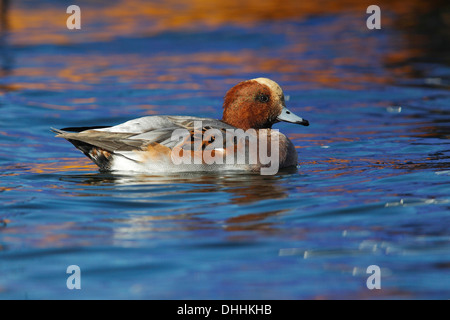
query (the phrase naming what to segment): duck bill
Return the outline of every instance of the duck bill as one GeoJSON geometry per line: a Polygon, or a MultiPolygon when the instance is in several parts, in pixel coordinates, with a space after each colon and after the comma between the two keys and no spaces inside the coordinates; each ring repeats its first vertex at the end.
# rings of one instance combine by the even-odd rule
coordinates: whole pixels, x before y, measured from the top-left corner
{"type": "Polygon", "coordinates": [[[282,121],[291,123],[300,124],[305,126],[309,126],[309,122],[307,120],[300,117],[296,115],[288,109],[285,107],[284,106],[280,114],[277,118],[278,121],[282,121]]]}

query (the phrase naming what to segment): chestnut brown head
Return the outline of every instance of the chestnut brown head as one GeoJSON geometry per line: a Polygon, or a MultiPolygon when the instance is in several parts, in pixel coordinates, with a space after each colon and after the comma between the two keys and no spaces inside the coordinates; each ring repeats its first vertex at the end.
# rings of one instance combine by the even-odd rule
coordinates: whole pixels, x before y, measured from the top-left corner
{"type": "Polygon", "coordinates": [[[267,78],[258,78],[241,82],[229,90],[224,97],[224,108],[222,121],[238,128],[246,130],[250,128],[258,129],[269,128],[276,122],[283,121],[305,125],[309,125],[308,121],[297,116],[286,108],[284,95],[280,86],[275,82],[267,78]]]}

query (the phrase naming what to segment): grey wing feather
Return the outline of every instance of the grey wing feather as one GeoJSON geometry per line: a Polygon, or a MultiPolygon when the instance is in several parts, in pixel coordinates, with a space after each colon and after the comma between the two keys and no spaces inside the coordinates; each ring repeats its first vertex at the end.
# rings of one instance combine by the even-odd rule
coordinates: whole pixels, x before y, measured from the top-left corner
{"type": "Polygon", "coordinates": [[[172,136],[175,130],[180,129],[194,130],[197,121],[201,121],[200,125],[204,128],[209,127],[219,129],[232,129],[233,127],[219,120],[208,118],[203,118],[188,116],[149,116],[128,121],[122,124],[116,126],[99,129],[87,130],[77,133],[67,132],[52,128],[53,132],[57,133],[57,137],[61,137],[71,141],[80,141],[103,149],[112,152],[129,151],[143,149],[150,144],[155,142],[171,148],[179,142],[178,136],[172,136]]]}
{"type": "Polygon", "coordinates": [[[114,152],[120,150],[125,151],[129,151],[142,148],[143,141],[129,139],[133,134],[120,133],[98,132],[95,130],[89,130],[78,133],[65,132],[58,129],[58,133],[57,137],[61,137],[72,142],[76,141],[80,141],[105,150],[110,152],[114,152]]]}

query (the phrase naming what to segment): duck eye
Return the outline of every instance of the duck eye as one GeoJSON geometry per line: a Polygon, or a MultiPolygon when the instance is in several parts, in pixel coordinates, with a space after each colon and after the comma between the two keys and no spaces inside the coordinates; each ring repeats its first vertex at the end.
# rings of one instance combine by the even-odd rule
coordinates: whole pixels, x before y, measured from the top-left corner
{"type": "Polygon", "coordinates": [[[258,96],[258,99],[260,102],[264,102],[265,103],[269,101],[269,96],[264,94],[262,94],[258,96]]]}

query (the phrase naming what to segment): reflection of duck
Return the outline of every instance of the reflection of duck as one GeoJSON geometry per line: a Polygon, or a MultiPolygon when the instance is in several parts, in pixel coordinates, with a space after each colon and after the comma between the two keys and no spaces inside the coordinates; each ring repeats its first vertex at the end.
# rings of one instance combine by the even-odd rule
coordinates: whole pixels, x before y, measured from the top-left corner
{"type": "Polygon", "coordinates": [[[228,91],[224,99],[223,120],[182,116],[152,116],[135,119],[116,126],[109,127],[69,128],[54,131],[72,143],[99,166],[102,171],[129,171],[149,173],[160,172],[211,171],[233,170],[246,171],[262,171],[272,165],[272,161],[276,161],[276,169],[266,174],[275,174],[278,169],[297,165],[297,153],[294,146],[286,136],[271,128],[274,123],[282,121],[305,125],[309,125],[308,121],[297,116],[286,108],[283,91],[278,84],[268,78],[259,78],[239,83],[228,91]],[[237,138],[237,129],[246,130],[243,140],[229,140],[230,131],[237,138]],[[270,163],[263,157],[262,150],[270,150],[270,163]],[[244,155],[244,162],[235,161],[235,156],[244,155]],[[178,157],[182,154],[180,162],[176,163],[174,156],[178,157]],[[174,132],[179,132],[178,136],[174,139],[174,132]],[[253,149],[252,142],[258,146],[253,149]],[[272,158],[277,152],[279,157],[272,158]],[[245,138],[249,140],[246,145],[245,138]]]}
{"type": "Polygon", "coordinates": [[[125,175],[102,173],[98,174],[80,175],[72,175],[62,176],[61,180],[73,182],[84,185],[90,185],[103,186],[107,185],[124,186],[152,186],[172,184],[191,184],[196,183],[196,187],[179,190],[175,191],[178,194],[203,193],[224,192],[232,194],[230,201],[233,204],[247,204],[263,200],[278,199],[282,199],[287,197],[287,190],[279,184],[283,175],[297,172],[297,168],[289,168],[282,170],[275,176],[262,176],[254,174],[242,176],[235,174],[224,174],[210,173],[206,174],[198,173],[185,173],[158,175],[125,175]]]}
{"type": "MultiPolygon", "coordinates": [[[[126,206],[131,208],[130,211],[135,212],[134,202],[138,203],[140,207],[145,207],[148,200],[148,208],[141,215],[131,214],[129,218],[120,218],[121,227],[116,230],[116,236],[138,232],[159,231],[163,223],[164,232],[171,228],[186,230],[196,230],[218,228],[229,231],[250,230],[256,230],[266,232],[276,232],[276,222],[267,220],[274,216],[288,212],[290,209],[274,209],[274,206],[258,207],[253,210],[254,204],[263,201],[285,199],[288,195],[288,191],[281,183],[285,174],[297,172],[296,168],[291,170],[282,170],[277,176],[263,176],[255,174],[247,175],[208,173],[210,174],[192,173],[186,173],[166,175],[122,175],[105,173],[61,176],[61,180],[74,182],[78,184],[92,186],[101,186],[100,191],[109,185],[120,191],[120,200],[126,202],[126,206]],[[211,204],[207,202],[200,206],[191,205],[184,207],[186,201],[192,202],[192,194],[201,194],[213,199],[218,195],[220,199],[220,203],[211,204]],[[230,204],[235,206],[235,210],[227,213],[228,217],[223,220],[210,219],[207,215],[216,213],[218,207],[225,207],[230,204]],[[163,204],[154,211],[153,206],[154,202],[161,198],[170,199],[170,203],[178,202],[182,208],[170,206],[165,209],[163,204]],[[121,194],[121,186],[132,186],[131,190],[127,187],[121,194]],[[169,221],[175,223],[169,227],[165,224],[169,221]],[[124,228],[123,223],[130,224],[124,228]],[[181,187],[174,188],[174,184],[181,187]],[[184,210],[188,208],[195,210],[184,210]],[[147,192],[148,197],[144,196],[147,192]]],[[[69,192],[67,196],[102,196],[97,189],[92,194],[69,192]]]]}

